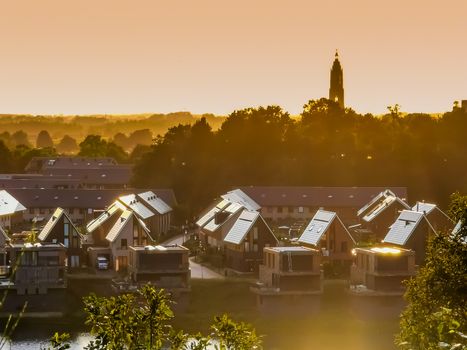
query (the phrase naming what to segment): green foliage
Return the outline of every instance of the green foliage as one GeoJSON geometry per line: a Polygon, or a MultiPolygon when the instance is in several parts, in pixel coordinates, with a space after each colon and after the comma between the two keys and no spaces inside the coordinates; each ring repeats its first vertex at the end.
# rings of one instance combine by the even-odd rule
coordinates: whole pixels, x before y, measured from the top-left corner
{"type": "Polygon", "coordinates": [[[250,325],[243,323],[235,323],[226,315],[214,317],[214,323],[212,326],[213,334],[214,338],[218,340],[219,344],[215,346],[217,350],[243,350],[262,349],[260,337],[257,336],[254,328],[250,325]]]}
{"type": "Polygon", "coordinates": [[[467,328],[467,245],[464,241],[467,237],[466,222],[467,197],[456,194],[452,197],[451,213],[455,214],[454,218],[462,220],[462,228],[454,238],[450,233],[445,233],[434,236],[429,242],[426,257],[426,265],[421,267],[416,277],[408,281],[407,286],[406,298],[408,302],[408,306],[401,315],[400,332],[397,337],[397,343],[401,349],[426,350],[445,348],[445,344],[464,344],[464,349],[467,342],[465,335],[467,328]]]}
{"type": "Polygon", "coordinates": [[[145,285],[138,294],[126,294],[108,298],[91,295],[84,299],[85,309],[87,315],[86,324],[91,327],[91,334],[95,338],[86,346],[86,350],[161,349],[168,346],[174,350],[203,350],[208,348],[209,344],[218,343],[218,349],[227,350],[261,349],[261,339],[257,336],[255,331],[250,325],[243,323],[235,323],[228,316],[216,317],[212,326],[213,333],[210,337],[199,334],[191,335],[173,329],[169,322],[174,316],[170,306],[170,301],[165,291],[156,289],[149,285],[145,285]]]}
{"type": "Polygon", "coordinates": [[[79,156],[90,157],[111,157],[115,158],[119,162],[125,162],[128,156],[123,149],[119,146],[112,142],[108,142],[98,135],[88,135],[79,145],[80,150],[78,154],[79,156]]]}
{"type": "Polygon", "coordinates": [[[64,333],[60,334],[56,332],[50,339],[49,342],[49,347],[45,348],[41,348],[41,350],[65,350],[70,348],[71,347],[69,343],[70,337],[69,333],[64,333]]]}

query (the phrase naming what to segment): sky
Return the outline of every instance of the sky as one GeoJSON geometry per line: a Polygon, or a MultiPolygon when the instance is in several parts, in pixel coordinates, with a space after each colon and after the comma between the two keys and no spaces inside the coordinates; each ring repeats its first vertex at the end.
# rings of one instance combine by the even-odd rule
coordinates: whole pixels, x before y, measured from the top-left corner
{"type": "Polygon", "coordinates": [[[337,48],[343,68],[346,105],[361,113],[384,113],[388,105],[401,104],[402,111],[435,113],[450,110],[454,100],[467,99],[467,0],[283,0],[40,0],[0,0],[0,113],[59,114],[118,114],[186,111],[227,115],[234,110],[252,106],[278,104],[292,114],[299,114],[307,100],[328,96],[330,68],[337,48]]]}

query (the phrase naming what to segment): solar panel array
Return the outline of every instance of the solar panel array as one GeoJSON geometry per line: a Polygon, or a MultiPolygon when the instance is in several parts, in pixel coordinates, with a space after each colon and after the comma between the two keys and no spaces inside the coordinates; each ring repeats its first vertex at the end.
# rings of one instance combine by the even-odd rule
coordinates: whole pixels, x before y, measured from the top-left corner
{"type": "Polygon", "coordinates": [[[331,224],[336,217],[336,214],[337,213],[323,210],[318,210],[305,229],[302,233],[299,239],[299,243],[311,244],[316,246],[319,242],[328,229],[331,224]]]}

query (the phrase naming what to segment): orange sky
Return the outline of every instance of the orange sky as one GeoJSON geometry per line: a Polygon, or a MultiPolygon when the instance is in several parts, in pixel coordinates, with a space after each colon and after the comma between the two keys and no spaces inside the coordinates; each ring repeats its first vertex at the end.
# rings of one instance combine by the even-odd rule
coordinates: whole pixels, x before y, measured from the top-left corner
{"type": "Polygon", "coordinates": [[[0,0],[0,113],[65,114],[161,112],[187,110],[197,113],[209,112],[224,114],[248,106],[279,104],[293,114],[299,113],[307,100],[327,96],[329,85],[329,72],[335,49],[339,49],[343,66],[346,104],[361,112],[382,113],[387,105],[399,103],[404,111],[438,112],[450,109],[455,99],[467,99],[467,0],[321,0],[234,0],[0,0]]]}

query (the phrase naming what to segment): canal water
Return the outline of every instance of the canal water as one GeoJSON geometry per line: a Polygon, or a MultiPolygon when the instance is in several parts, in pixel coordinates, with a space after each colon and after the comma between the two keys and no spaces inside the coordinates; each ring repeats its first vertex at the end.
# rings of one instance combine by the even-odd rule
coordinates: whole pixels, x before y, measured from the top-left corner
{"type": "MultiPolygon", "coordinates": [[[[193,333],[202,332],[207,335],[214,316],[228,313],[234,320],[251,323],[263,337],[264,348],[270,350],[286,350],[290,349],[305,350],[315,349],[324,350],[395,350],[394,335],[398,329],[398,316],[404,305],[402,298],[371,298],[353,297],[345,292],[345,284],[338,282],[327,284],[323,295],[317,300],[319,308],[295,307],[300,300],[287,301],[293,306],[289,311],[284,307],[258,311],[255,296],[250,292],[248,283],[221,281],[199,281],[193,280],[191,293],[184,298],[179,299],[174,307],[175,315],[173,322],[174,327],[193,333]]],[[[91,340],[81,314],[77,316],[78,311],[72,315],[61,319],[26,319],[21,321],[15,332],[12,342],[6,349],[38,349],[47,345],[47,339],[56,331],[67,331],[72,334],[72,349],[81,349],[91,340]]]]}

